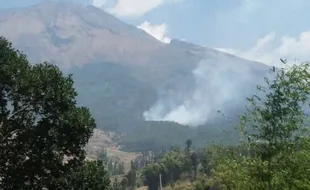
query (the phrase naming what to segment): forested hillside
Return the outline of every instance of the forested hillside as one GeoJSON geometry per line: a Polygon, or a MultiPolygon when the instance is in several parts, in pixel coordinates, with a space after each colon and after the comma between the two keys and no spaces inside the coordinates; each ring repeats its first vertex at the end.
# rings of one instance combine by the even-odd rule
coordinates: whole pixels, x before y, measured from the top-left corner
{"type": "Polygon", "coordinates": [[[124,189],[135,186],[139,189],[145,189],[156,190],[161,188],[165,189],[224,190],[264,189],[268,190],[273,189],[310,189],[309,173],[310,155],[309,116],[306,111],[305,105],[309,106],[309,97],[310,91],[309,84],[310,78],[309,63],[301,63],[288,69],[273,70],[277,77],[266,80],[266,87],[259,86],[257,94],[248,99],[248,111],[241,117],[236,131],[240,132],[239,144],[233,145],[223,145],[218,143],[199,149],[192,147],[192,139],[184,140],[185,148],[173,147],[169,150],[163,150],[159,152],[145,152],[132,163],[132,169],[119,184],[116,180],[113,184],[114,189],[122,188],[124,189]]]}
{"type": "Polygon", "coordinates": [[[223,140],[231,142],[232,133],[228,133],[230,137],[223,135],[222,128],[233,130],[233,125],[228,127],[226,119],[235,122],[238,114],[243,112],[245,98],[254,92],[256,86],[269,73],[269,68],[263,64],[246,60],[209,48],[174,39],[168,44],[164,44],[136,27],[125,23],[102,10],[92,6],[85,6],[68,2],[45,1],[40,4],[26,8],[2,10],[0,14],[0,34],[13,42],[13,46],[23,51],[31,62],[37,62],[48,61],[58,66],[66,74],[73,73],[74,85],[78,93],[77,100],[79,105],[87,106],[97,122],[97,126],[103,130],[116,132],[124,138],[119,141],[124,149],[139,151],[147,149],[152,150],[173,145],[181,145],[184,138],[195,138],[198,145],[203,146],[209,142],[223,140]],[[219,109],[225,116],[217,113],[219,109]],[[188,116],[179,116],[184,112],[188,116]],[[179,138],[175,137],[174,133],[178,134],[179,138]]]}

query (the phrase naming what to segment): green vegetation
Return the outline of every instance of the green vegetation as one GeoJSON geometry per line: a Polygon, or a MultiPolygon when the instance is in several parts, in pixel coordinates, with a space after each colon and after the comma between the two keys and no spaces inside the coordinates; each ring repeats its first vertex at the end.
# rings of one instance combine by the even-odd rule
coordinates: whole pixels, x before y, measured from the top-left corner
{"type": "Polygon", "coordinates": [[[86,189],[103,190],[107,190],[111,189],[109,176],[102,162],[100,160],[98,161],[89,161],[85,162],[83,166],[74,169],[71,174],[65,178],[69,182],[65,185],[67,186],[62,186],[62,189],[86,189]]]}
{"type": "MultiPolygon", "coordinates": [[[[126,151],[140,152],[143,151],[156,151],[164,149],[168,149],[172,146],[184,146],[184,139],[196,139],[193,143],[193,147],[200,148],[213,143],[236,144],[238,140],[239,133],[232,127],[225,130],[221,128],[217,128],[212,125],[199,126],[198,128],[192,128],[172,122],[164,122],[150,121],[143,124],[138,131],[135,130],[123,136],[119,143],[122,145],[122,149],[126,151]]],[[[225,125],[229,125],[228,121],[225,125]]],[[[220,127],[224,125],[219,124],[220,127]]]]}
{"type": "Polygon", "coordinates": [[[103,166],[95,162],[85,162],[85,152],[83,148],[88,141],[96,125],[88,109],[84,107],[77,107],[75,98],[77,95],[73,86],[73,81],[71,76],[65,77],[59,69],[54,65],[46,63],[31,65],[23,54],[12,48],[12,45],[5,38],[0,38],[0,167],[0,189],[12,190],[25,189],[40,189],[44,188],[51,189],[81,189],[77,185],[85,184],[85,188],[98,189],[104,188],[109,189],[109,180],[107,175],[104,170],[103,166]]]}
{"type": "Polygon", "coordinates": [[[309,63],[303,63],[288,70],[280,69],[274,80],[265,80],[269,88],[259,87],[259,90],[265,93],[265,97],[254,96],[250,100],[249,111],[242,117],[240,126],[243,137],[240,143],[243,154],[233,154],[230,156],[219,157],[210,182],[226,189],[310,189],[310,184],[308,179],[310,168],[310,145],[309,147],[310,140],[308,130],[307,121],[309,118],[305,111],[305,105],[309,105],[310,83],[309,63]],[[248,134],[250,127],[254,132],[248,134]]]}
{"type": "Polygon", "coordinates": [[[277,75],[271,80],[266,79],[266,86],[258,86],[259,92],[253,97],[248,99],[247,111],[244,115],[240,116],[240,122],[237,129],[241,134],[239,144],[232,146],[225,146],[218,144],[201,149],[192,149],[192,140],[187,140],[184,150],[175,146],[169,151],[161,155],[158,159],[151,159],[155,157],[147,156],[149,161],[139,170],[141,178],[150,190],[159,188],[161,178],[163,186],[174,188],[181,181],[191,181],[187,189],[194,189],[201,190],[205,189],[238,190],[250,189],[257,190],[265,189],[270,190],[278,189],[285,190],[310,189],[310,184],[309,180],[310,172],[310,140],[308,124],[309,116],[306,114],[309,109],[304,105],[309,105],[310,83],[309,63],[302,63],[289,69],[275,69],[271,70],[277,75]]]}
{"type": "Polygon", "coordinates": [[[129,173],[124,173],[124,164],[118,160],[109,158],[105,149],[100,153],[97,161],[86,161],[84,148],[96,126],[95,121],[86,107],[78,107],[75,99],[77,95],[73,86],[73,81],[71,75],[67,77],[54,65],[47,63],[31,65],[23,54],[12,48],[11,44],[4,38],[0,38],[0,171],[0,189],[100,189],[132,189],[146,185],[151,190],[157,190],[161,184],[172,189],[183,187],[189,189],[201,190],[205,189],[238,190],[250,189],[257,190],[302,190],[310,189],[310,145],[308,108],[310,91],[310,65],[305,62],[287,69],[277,69],[273,68],[274,78],[266,80],[266,85],[258,87],[258,93],[249,99],[246,111],[241,117],[235,132],[229,131],[225,133],[219,129],[200,127],[194,130],[188,127],[169,122],[145,122],[130,133],[122,137],[121,142],[124,149],[131,150],[142,150],[141,155],[131,162],[131,167],[129,173]],[[114,182],[110,182],[110,176],[114,176],[114,182]],[[239,136],[239,142],[233,138],[239,136]],[[223,137],[226,143],[221,143],[223,137]],[[187,182],[182,187],[181,182],[187,182]]]}

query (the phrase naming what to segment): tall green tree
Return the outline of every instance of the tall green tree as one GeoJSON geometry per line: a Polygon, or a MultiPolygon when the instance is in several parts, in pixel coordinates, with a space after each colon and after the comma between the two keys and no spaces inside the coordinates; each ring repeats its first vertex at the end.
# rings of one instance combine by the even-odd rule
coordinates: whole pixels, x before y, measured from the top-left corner
{"type": "Polygon", "coordinates": [[[162,176],[166,174],[166,169],[163,164],[158,163],[154,163],[146,166],[143,171],[143,175],[145,178],[145,184],[148,185],[148,189],[151,190],[158,190],[159,186],[160,179],[159,178],[161,174],[162,176]]]}
{"type": "Polygon", "coordinates": [[[198,156],[196,152],[193,152],[191,155],[191,159],[192,169],[194,174],[193,175],[193,179],[196,180],[197,173],[198,161],[198,156]]]}
{"type": "Polygon", "coordinates": [[[128,179],[127,183],[129,187],[130,186],[133,190],[135,186],[136,186],[137,178],[137,173],[136,169],[131,169],[126,175],[127,181],[128,179]]]}
{"type": "Polygon", "coordinates": [[[62,189],[58,183],[60,178],[68,173],[71,169],[82,165],[85,158],[85,152],[83,148],[88,141],[96,125],[88,109],[84,107],[77,107],[75,98],[78,95],[73,87],[73,81],[71,76],[66,77],[55,65],[44,63],[35,65],[31,65],[23,54],[13,48],[11,43],[1,36],[0,41],[0,167],[0,189],[40,189],[44,188],[53,189],[62,189]]]}
{"type": "Polygon", "coordinates": [[[119,163],[117,160],[113,162],[113,170],[112,174],[114,175],[118,175],[118,171],[119,163]]]}
{"type": "Polygon", "coordinates": [[[113,161],[111,158],[108,163],[108,171],[111,173],[109,174],[113,174],[113,161]]]}
{"type": "Polygon", "coordinates": [[[186,142],[186,147],[189,151],[191,148],[192,144],[192,140],[190,139],[189,138],[186,142]]]}
{"type": "Polygon", "coordinates": [[[215,169],[215,174],[213,178],[217,184],[220,184],[227,189],[265,189],[269,190],[280,189],[310,189],[308,177],[310,169],[310,157],[309,136],[307,124],[309,125],[307,112],[309,103],[310,87],[310,75],[308,63],[301,63],[290,68],[274,69],[275,77],[270,80],[266,79],[266,86],[259,86],[260,93],[249,99],[250,104],[247,113],[241,117],[241,121],[240,128],[243,135],[242,146],[246,151],[240,151],[244,154],[237,153],[226,158],[219,158],[219,163],[215,169]],[[304,164],[302,169],[299,163],[304,164]]]}
{"type": "Polygon", "coordinates": [[[192,163],[191,159],[192,149],[191,145],[192,147],[192,141],[193,140],[189,139],[187,140],[186,141],[186,146],[184,151],[185,155],[184,162],[184,168],[186,172],[191,173],[192,171],[192,163]]]}
{"type": "Polygon", "coordinates": [[[119,170],[118,171],[119,175],[121,175],[125,173],[124,170],[124,162],[120,162],[122,163],[119,165],[119,170]]]}
{"type": "Polygon", "coordinates": [[[101,160],[105,165],[108,165],[108,160],[109,162],[107,151],[108,150],[104,149],[99,153],[98,157],[100,161],[101,160]]]}
{"type": "Polygon", "coordinates": [[[262,168],[261,180],[270,189],[277,189],[277,184],[276,180],[277,172],[281,169],[278,164],[282,160],[286,160],[290,154],[296,154],[296,141],[293,139],[305,133],[305,120],[307,116],[304,108],[306,104],[309,104],[310,86],[310,82],[309,63],[302,63],[299,65],[294,65],[291,69],[285,70],[284,68],[277,71],[275,79],[271,80],[266,79],[267,87],[260,86],[259,89],[267,94],[261,98],[255,96],[249,100],[251,104],[250,108],[252,108],[246,116],[247,122],[250,122],[254,132],[250,135],[249,142],[252,149],[256,150],[261,160],[263,167],[265,163],[267,168],[262,168]]]}
{"type": "MultiPolygon", "coordinates": [[[[173,148],[170,152],[166,153],[161,161],[161,162],[165,167],[167,171],[168,176],[163,175],[164,178],[163,183],[164,183],[169,181],[174,182],[180,179],[182,172],[186,169],[185,164],[186,157],[183,152],[180,148],[173,148]]],[[[191,162],[190,165],[189,167],[191,167],[191,162]]]]}

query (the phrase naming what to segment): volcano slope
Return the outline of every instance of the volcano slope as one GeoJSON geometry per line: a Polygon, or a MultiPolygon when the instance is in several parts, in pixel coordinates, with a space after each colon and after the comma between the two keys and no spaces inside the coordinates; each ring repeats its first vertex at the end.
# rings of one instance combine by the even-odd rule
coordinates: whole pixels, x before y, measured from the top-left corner
{"type": "Polygon", "coordinates": [[[242,59],[232,55],[186,42],[174,39],[168,44],[161,42],[134,26],[127,24],[98,8],[71,3],[46,2],[31,7],[16,9],[4,10],[0,11],[0,35],[13,42],[13,46],[23,51],[31,61],[36,62],[48,61],[57,65],[66,73],[72,73],[78,93],[78,103],[89,108],[97,122],[97,126],[107,131],[113,131],[120,134],[119,142],[124,149],[137,151],[148,150],[153,150],[177,144],[184,144],[186,139],[192,138],[195,146],[202,145],[223,138],[228,142],[233,141],[236,137],[235,133],[222,133],[223,128],[231,128],[225,118],[219,115],[216,111],[221,110],[228,118],[234,120],[244,107],[245,98],[255,92],[256,87],[269,72],[269,68],[263,64],[242,59]]]}

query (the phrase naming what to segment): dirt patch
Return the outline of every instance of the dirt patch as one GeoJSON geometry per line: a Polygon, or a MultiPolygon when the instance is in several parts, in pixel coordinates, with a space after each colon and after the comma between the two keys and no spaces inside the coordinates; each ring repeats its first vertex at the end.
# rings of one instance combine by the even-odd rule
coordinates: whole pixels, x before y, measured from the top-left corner
{"type": "Polygon", "coordinates": [[[141,155],[139,153],[129,152],[125,152],[120,150],[117,144],[113,139],[115,138],[115,134],[114,133],[110,133],[104,132],[105,131],[99,129],[95,129],[93,135],[90,139],[89,142],[86,147],[87,157],[90,159],[96,159],[100,152],[101,152],[105,149],[107,152],[109,158],[119,159],[122,162],[124,162],[124,169],[126,173],[130,170],[130,166],[131,160],[133,160],[139,155],[141,155]]]}

